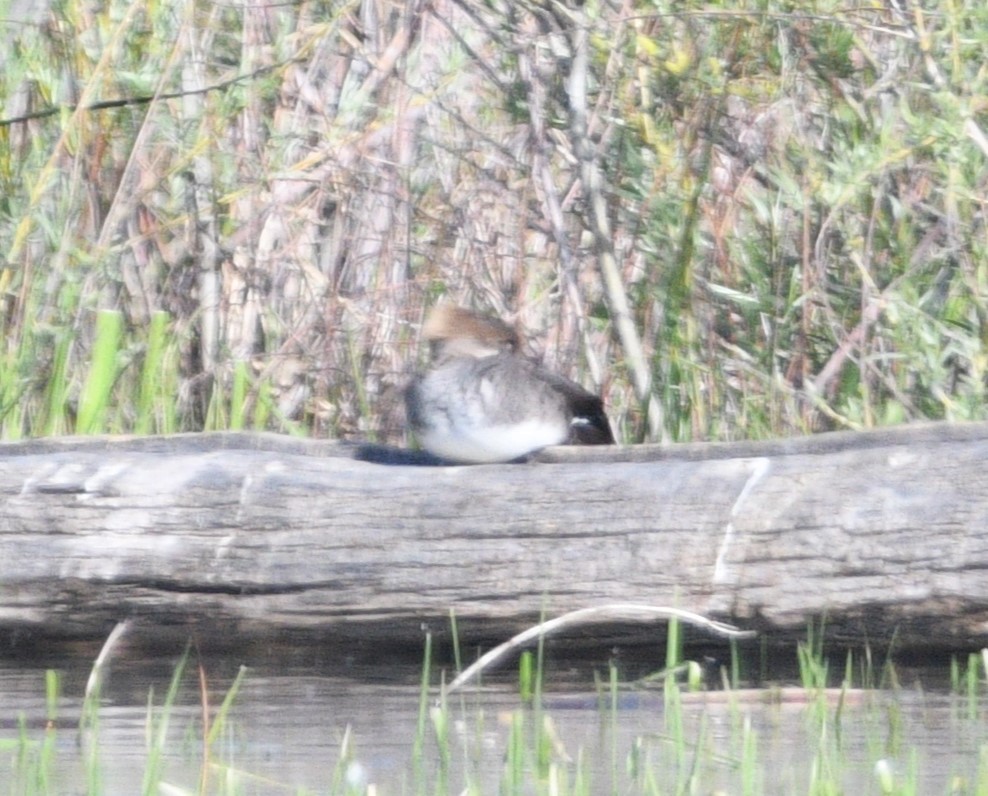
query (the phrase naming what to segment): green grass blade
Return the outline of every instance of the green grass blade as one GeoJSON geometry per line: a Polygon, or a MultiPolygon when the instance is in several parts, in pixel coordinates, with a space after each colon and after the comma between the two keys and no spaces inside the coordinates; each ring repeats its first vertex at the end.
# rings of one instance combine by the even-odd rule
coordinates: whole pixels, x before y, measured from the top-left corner
{"type": "Polygon", "coordinates": [[[240,666],[237,674],[233,682],[229,688],[219,709],[212,722],[206,742],[209,746],[215,743],[223,731],[234,701],[246,676],[247,670],[247,666],[240,666]]]}
{"type": "Polygon", "coordinates": [[[69,354],[74,336],[68,328],[58,330],[55,338],[51,373],[46,386],[43,414],[43,419],[39,424],[42,433],[47,436],[67,435],[70,431],[70,421],[67,413],[69,380],[68,369],[69,354]]]}
{"type": "Polygon", "coordinates": [[[189,656],[189,648],[187,647],[174,672],[164,703],[158,716],[152,715],[152,706],[149,702],[148,725],[149,729],[149,744],[148,755],[141,792],[146,796],[157,796],[159,788],[172,708],[176,701],[179,688],[189,656]]]}
{"type": "Polygon", "coordinates": [[[106,432],[106,418],[112,389],[117,373],[117,356],[122,338],[123,314],[115,310],[103,310],[98,313],[96,321],[96,335],[89,369],[80,399],[76,430],[81,434],[94,434],[106,432]]]}
{"type": "Polygon", "coordinates": [[[165,390],[164,386],[167,382],[165,377],[166,361],[167,334],[170,317],[167,312],[159,311],[152,315],[149,327],[134,429],[136,434],[150,434],[155,432],[155,419],[159,419],[158,431],[168,433],[174,430],[174,422],[168,419],[174,415],[174,391],[165,390]]]}
{"type": "Polygon", "coordinates": [[[230,414],[229,427],[232,431],[245,429],[247,396],[249,385],[249,375],[247,363],[241,360],[234,363],[233,374],[233,380],[230,403],[230,414]]]}

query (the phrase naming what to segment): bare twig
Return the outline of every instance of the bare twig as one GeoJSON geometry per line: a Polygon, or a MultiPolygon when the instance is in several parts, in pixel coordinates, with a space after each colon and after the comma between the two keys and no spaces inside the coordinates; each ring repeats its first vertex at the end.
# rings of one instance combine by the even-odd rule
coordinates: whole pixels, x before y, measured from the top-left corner
{"type": "Polygon", "coordinates": [[[750,638],[756,634],[752,631],[744,631],[727,624],[712,620],[687,610],[633,603],[616,603],[603,606],[576,610],[534,626],[513,637],[490,651],[456,677],[446,690],[447,695],[464,686],[481,673],[497,664],[505,657],[534,640],[546,637],[572,627],[589,624],[628,622],[652,622],[663,619],[675,619],[709,631],[713,634],[729,638],[750,638]]]}
{"type": "Polygon", "coordinates": [[[86,685],[85,700],[92,699],[102,686],[105,675],[106,665],[112,653],[120,640],[129,628],[130,624],[128,621],[121,621],[116,624],[104,643],[95,661],[86,685]]]}
{"type": "Polygon", "coordinates": [[[225,90],[242,83],[248,82],[284,67],[291,63],[304,62],[305,58],[299,57],[271,64],[217,83],[191,90],[184,90],[172,92],[165,92],[106,100],[88,103],[54,105],[32,112],[0,120],[0,127],[10,126],[16,124],[57,115],[66,111],[77,112],[89,112],[123,107],[144,105],[163,100],[182,98],[195,94],[202,94],[225,90]]]}
{"type": "Polygon", "coordinates": [[[628,299],[614,253],[613,238],[603,190],[603,177],[596,161],[596,155],[589,139],[587,124],[587,77],[589,58],[588,30],[582,25],[574,28],[571,40],[574,53],[572,68],[568,82],[570,110],[570,131],[574,151],[581,164],[581,180],[586,200],[590,230],[593,236],[597,258],[612,319],[625,354],[626,364],[631,375],[636,395],[645,412],[648,428],[648,440],[653,441],[666,440],[661,407],[652,388],[651,372],[632,316],[628,299]]]}

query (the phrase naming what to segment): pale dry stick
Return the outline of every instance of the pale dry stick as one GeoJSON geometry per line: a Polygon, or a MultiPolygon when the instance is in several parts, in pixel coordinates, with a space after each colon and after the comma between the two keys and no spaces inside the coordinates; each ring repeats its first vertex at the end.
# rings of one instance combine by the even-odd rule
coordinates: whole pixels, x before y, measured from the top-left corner
{"type": "Polygon", "coordinates": [[[352,110],[352,116],[348,117],[342,109],[339,115],[343,121],[343,125],[355,130],[356,116],[368,106],[371,96],[375,94],[382,84],[392,73],[400,58],[406,56],[413,37],[411,21],[406,20],[402,27],[398,29],[379,55],[364,54],[371,62],[372,69],[347,102],[346,107],[352,110]]]}
{"type": "Polygon", "coordinates": [[[94,663],[88,679],[85,691],[85,701],[94,696],[101,687],[105,678],[105,668],[109,658],[117,644],[130,627],[130,622],[126,620],[117,623],[105,641],[94,663]]]}
{"type": "Polygon", "coordinates": [[[589,33],[585,25],[578,25],[574,30],[572,41],[574,56],[567,86],[570,102],[570,133],[580,165],[581,182],[585,193],[591,230],[608,304],[632,379],[636,395],[646,414],[649,441],[668,441],[661,407],[652,388],[651,374],[638,332],[633,321],[628,300],[614,254],[613,237],[603,190],[603,179],[587,130],[587,84],[589,33]]]}
{"type": "Polygon", "coordinates": [[[603,382],[602,368],[591,341],[584,304],[574,274],[572,250],[565,235],[564,222],[560,201],[545,158],[541,153],[536,156],[534,168],[542,182],[547,213],[558,248],[561,262],[562,280],[567,295],[576,315],[578,331],[582,341],[585,358],[594,388],[599,389],[603,382]]]}
{"type": "MultiPolygon", "coordinates": [[[[93,665],[86,685],[83,702],[84,706],[92,705],[102,688],[105,679],[107,663],[110,657],[120,640],[130,627],[130,621],[126,620],[117,623],[106,639],[93,665]]],[[[80,716],[78,741],[80,745],[91,741],[90,735],[93,728],[93,716],[90,710],[84,708],[80,716]]]]}
{"type": "Polygon", "coordinates": [[[746,631],[683,609],[634,603],[616,603],[597,607],[579,609],[531,627],[491,650],[455,678],[446,690],[447,695],[466,684],[476,676],[500,662],[503,658],[534,640],[547,637],[562,630],[582,625],[607,622],[650,622],[661,619],[676,619],[687,624],[705,629],[715,634],[729,638],[750,638],[755,635],[755,631],[746,631]]]}
{"type": "Polygon", "coordinates": [[[602,368],[592,345],[583,301],[574,274],[575,268],[573,254],[566,231],[561,201],[553,179],[545,152],[547,148],[545,98],[548,92],[540,70],[532,66],[530,99],[533,145],[532,172],[535,180],[541,184],[544,208],[559,252],[561,281],[574,311],[591,380],[595,389],[600,389],[603,382],[602,368]]]}

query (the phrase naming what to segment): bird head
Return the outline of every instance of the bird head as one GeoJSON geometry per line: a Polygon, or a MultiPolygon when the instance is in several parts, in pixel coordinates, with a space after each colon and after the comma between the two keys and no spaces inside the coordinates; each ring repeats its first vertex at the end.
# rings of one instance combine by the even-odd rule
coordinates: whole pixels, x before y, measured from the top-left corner
{"type": "Polygon", "coordinates": [[[481,358],[507,352],[516,352],[519,347],[519,336],[514,328],[496,318],[450,304],[442,304],[433,309],[423,325],[423,336],[430,344],[434,359],[457,357],[481,358]]]}

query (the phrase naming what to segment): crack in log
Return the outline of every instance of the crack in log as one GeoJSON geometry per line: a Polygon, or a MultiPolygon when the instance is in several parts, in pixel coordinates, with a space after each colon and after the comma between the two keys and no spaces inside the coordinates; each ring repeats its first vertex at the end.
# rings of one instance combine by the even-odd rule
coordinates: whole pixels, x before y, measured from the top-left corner
{"type": "Polygon", "coordinates": [[[241,596],[268,596],[291,595],[317,590],[334,589],[338,590],[351,589],[354,583],[339,580],[317,581],[301,584],[264,585],[260,584],[245,585],[227,584],[189,584],[185,585],[167,581],[147,580],[120,580],[112,582],[112,586],[124,586],[168,593],[241,596]]]}
{"type": "Polygon", "coordinates": [[[728,579],[726,558],[735,536],[734,518],[738,516],[742,507],[754,488],[771,470],[771,459],[766,457],[751,460],[753,467],[751,474],[739,494],[730,511],[730,518],[726,526],[724,535],[715,561],[713,582],[716,586],[725,583],[728,579]]]}

